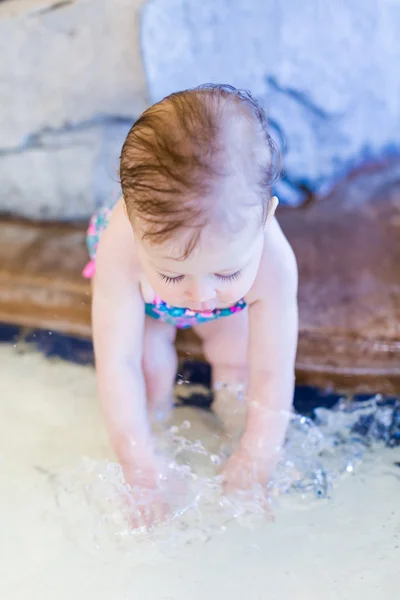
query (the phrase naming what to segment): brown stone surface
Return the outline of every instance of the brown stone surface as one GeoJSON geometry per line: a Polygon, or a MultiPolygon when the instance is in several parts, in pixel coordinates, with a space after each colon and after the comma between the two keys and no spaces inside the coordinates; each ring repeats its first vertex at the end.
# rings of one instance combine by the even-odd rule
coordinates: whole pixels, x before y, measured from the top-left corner
{"type": "MultiPolygon", "coordinates": [[[[311,202],[301,209],[282,208],[278,217],[297,255],[300,274],[299,304],[300,308],[300,330],[297,369],[298,382],[325,386],[330,384],[350,390],[360,389],[387,392],[400,392],[400,160],[375,164],[356,171],[339,183],[328,196],[311,202]]],[[[0,224],[0,321],[50,329],[81,336],[90,336],[90,285],[79,275],[87,259],[85,243],[85,227],[80,225],[42,224],[4,219],[0,224]]],[[[177,344],[181,357],[190,355],[200,359],[201,349],[198,340],[190,330],[179,333],[177,344]]]]}
{"type": "Polygon", "coordinates": [[[0,321],[14,323],[25,326],[50,329],[81,336],[90,336],[90,284],[79,275],[87,259],[84,237],[84,226],[61,224],[42,224],[25,221],[16,221],[5,219],[0,222],[0,321]]]}
{"type": "Polygon", "coordinates": [[[299,263],[300,286],[299,290],[300,332],[297,367],[298,381],[325,384],[331,382],[338,386],[385,391],[400,391],[400,159],[367,166],[353,172],[338,184],[329,195],[297,210],[282,209],[280,222],[295,251],[299,263]]]}
{"type": "MultiPolygon", "coordinates": [[[[88,257],[85,240],[87,225],[38,223],[24,220],[2,219],[0,223],[0,322],[12,323],[27,327],[42,328],[87,338],[91,335],[90,312],[90,283],[80,275],[88,257]]],[[[182,331],[178,337],[178,348],[181,357],[202,358],[200,343],[192,331],[182,331]]]]}

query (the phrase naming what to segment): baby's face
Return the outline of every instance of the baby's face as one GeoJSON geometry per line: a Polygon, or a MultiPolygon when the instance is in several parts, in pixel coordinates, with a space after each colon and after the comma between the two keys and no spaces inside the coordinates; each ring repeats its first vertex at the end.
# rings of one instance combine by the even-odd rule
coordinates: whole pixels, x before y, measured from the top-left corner
{"type": "Polygon", "coordinates": [[[254,227],[249,227],[237,235],[225,233],[221,235],[211,229],[203,231],[197,246],[189,257],[183,260],[179,258],[183,255],[184,239],[178,237],[176,243],[168,242],[162,245],[156,245],[144,241],[138,243],[140,259],[146,276],[155,293],[164,301],[173,306],[189,308],[196,311],[202,311],[231,306],[247,294],[255,281],[259,266],[264,244],[264,229],[260,224],[255,232],[254,227]]]}

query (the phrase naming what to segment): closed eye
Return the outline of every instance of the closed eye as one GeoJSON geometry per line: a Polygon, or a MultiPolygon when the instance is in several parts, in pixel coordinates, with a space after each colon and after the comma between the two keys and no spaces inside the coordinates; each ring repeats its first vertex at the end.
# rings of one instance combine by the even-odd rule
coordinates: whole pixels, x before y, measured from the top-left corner
{"type": "Polygon", "coordinates": [[[165,283],[170,284],[177,284],[181,282],[184,278],[184,275],[182,275],[174,277],[168,276],[164,274],[160,273],[158,273],[159,276],[165,283]]]}
{"type": "Polygon", "coordinates": [[[236,280],[241,276],[241,271],[238,271],[234,273],[229,275],[227,275],[215,274],[215,277],[220,280],[222,281],[229,282],[236,280]]]}

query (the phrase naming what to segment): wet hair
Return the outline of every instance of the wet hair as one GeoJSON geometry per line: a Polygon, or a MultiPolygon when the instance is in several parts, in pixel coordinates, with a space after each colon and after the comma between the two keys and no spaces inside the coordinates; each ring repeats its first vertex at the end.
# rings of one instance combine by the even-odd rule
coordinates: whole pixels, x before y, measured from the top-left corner
{"type": "MultiPolygon", "coordinates": [[[[268,122],[265,112],[250,93],[227,85],[206,84],[195,88],[171,94],[145,111],[132,127],[123,145],[120,161],[120,178],[128,215],[132,223],[140,221],[143,237],[159,245],[170,239],[177,230],[192,229],[190,238],[183,256],[188,256],[196,246],[202,230],[211,220],[211,214],[216,214],[207,199],[217,183],[224,180],[230,174],[227,145],[225,133],[238,121],[247,122],[247,128],[236,136],[236,144],[239,150],[249,142],[248,135],[258,136],[267,152],[262,152],[256,162],[254,185],[258,186],[263,219],[267,216],[272,185],[280,173],[279,152],[269,132],[268,122]]],[[[254,165],[254,157],[250,162],[254,165]]]]}

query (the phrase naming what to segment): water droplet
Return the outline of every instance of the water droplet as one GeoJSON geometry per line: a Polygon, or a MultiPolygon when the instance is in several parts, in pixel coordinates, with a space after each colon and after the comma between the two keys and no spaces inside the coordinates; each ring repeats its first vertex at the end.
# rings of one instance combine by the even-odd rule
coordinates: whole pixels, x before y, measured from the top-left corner
{"type": "MultiPolygon", "coordinates": [[[[131,488],[125,483],[120,466],[113,463],[87,460],[76,478],[67,485],[60,479],[58,494],[62,496],[64,512],[68,512],[67,495],[72,503],[87,510],[97,537],[102,542],[105,536],[124,545],[128,554],[139,537],[153,541],[160,540],[170,547],[171,543],[183,544],[200,539],[208,539],[220,531],[225,531],[227,523],[235,519],[240,526],[253,526],[256,519],[265,519],[265,488],[256,487],[245,494],[234,494],[228,497],[223,493],[223,478],[216,467],[232,452],[232,443],[210,431],[204,438],[193,442],[194,433],[187,420],[181,426],[155,432],[156,440],[167,455],[167,468],[158,482],[157,495],[137,486],[131,488]],[[159,490],[167,496],[170,513],[166,517],[156,506],[159,490]],[[154,508],[155,524],[150,529],[142,524],[149,507],[154,508]],[[132,519],[136,523],[132,529],[132,519]]],[[[268,484],[267,491],[272,503],[284,495],[306,502],[314,502],[321,498],[329,499],[333,486],[345,473],[353,473],[366,452],[371,452],[376,446],[364,442],[370,440],[386,443],[380,428],[388,429],[387,406],[378,408],[374,402],[342,407],[337,410],[318,409],[316,421],[293,414],[287,434],[287,440],[273,481],[268,484]],[[371,418],[380,426],[366,431],[361,426],[355,427],[363,415],[371,418]]],[[[392,413],[391,428],[394,421],[394,412],[400,408],[390,407],[392,413]]]]}

